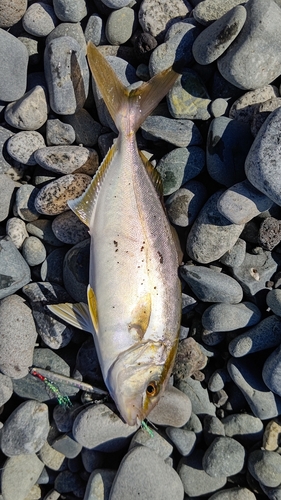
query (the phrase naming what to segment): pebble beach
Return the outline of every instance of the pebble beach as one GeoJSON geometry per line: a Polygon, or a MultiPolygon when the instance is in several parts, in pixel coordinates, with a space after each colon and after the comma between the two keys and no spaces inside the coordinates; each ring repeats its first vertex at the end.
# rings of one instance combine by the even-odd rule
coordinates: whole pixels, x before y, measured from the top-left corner
{"type": "Polygon", "coordinates": [[[281,50],[281,0],[42,0],[0,0],[0,500],[281,500],[281,50]],[[92,336],[60,320],[46,306],[64,302],[87,302],[90,240],[87,227],[70,211],[67,202],[83,194],[118,134],[90,72],[85,53],[89,40],[98,47],[125,86],[135,86],[173,65],[180,75],[170,91],[137,132],[138,146],[162,177],[165,211],[179,238],[183,258],[178,270],[182,286],[182,319],[178,352],[171,380],[158,405],[152,411],[144,427],[126,425],[119,416],[113,401],[107,396],[92,336]],[[50,372],[49,377],[31,375],[31,366],[50,372]],[[84,383],[98,388],[90,392],[84,383]]]}

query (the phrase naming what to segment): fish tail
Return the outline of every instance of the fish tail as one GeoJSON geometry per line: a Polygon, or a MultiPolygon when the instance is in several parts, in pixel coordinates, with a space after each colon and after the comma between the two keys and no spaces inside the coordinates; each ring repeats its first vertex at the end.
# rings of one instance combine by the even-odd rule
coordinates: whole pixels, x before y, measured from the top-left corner
{"type": "Polygon", "coordinates": [[[119,79],[110,65],[98,49],[89,41],[87,49],[87,55],[90,68],[94,79],[119,132],[134,133],[160,102],[174,84],[179,75],[171,67],[161,72],[135,89],[129,90],[119,79]]]}

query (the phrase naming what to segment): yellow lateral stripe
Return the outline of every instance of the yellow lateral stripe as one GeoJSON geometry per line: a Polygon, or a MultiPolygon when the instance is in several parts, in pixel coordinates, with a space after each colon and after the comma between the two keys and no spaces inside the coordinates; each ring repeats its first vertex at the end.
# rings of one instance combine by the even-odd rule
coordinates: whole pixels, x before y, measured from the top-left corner
{"type": "Polygon", "coordinates": [[[95,294],[93,290],[90,285],[88,285],[87,292],[87,294],[89,309],[91,317],[95,329],[96,335],[98,332],[98,320],[97,303],[95,294]]]}

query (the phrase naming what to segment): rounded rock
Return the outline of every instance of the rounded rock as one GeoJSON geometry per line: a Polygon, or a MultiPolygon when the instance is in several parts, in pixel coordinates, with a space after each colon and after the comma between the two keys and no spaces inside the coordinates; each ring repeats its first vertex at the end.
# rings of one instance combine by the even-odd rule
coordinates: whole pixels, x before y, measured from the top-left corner
{"type": "Polygon", "coordinates": [[[97,121],[95,121],[88,111],[83,108],[77,110],[75,114],[71,115],[65,115],[63,119],[65,124],[72,126],[75,133],[75,140],[77,144],[79,144],[81,150],[81,145],[85,147],[92,147],[97,143],[102,127],[97,121]]]}
{"type": "Polygon", "coordinates": [[[263,379],[267,387],[274,393],[281,396],[281,345],[276,349],[274,350],[266,360],[263,367],[262,374],[263,379]]]}
{"type": "Polygon", "coordinates": [[[13,217],[13,218],[8,219],[6,226],[6,232],[16,247],[16,248],[20,249],[21,248],[24,241],[28,236],[25,223],[24,221],[17,217],[13,217]]]}
{"type": "Polygon", "coordinates": [[[0,239],[0,249],[1,253],[0,266],[0,275],[3,277],[0,281],[0,299],[13,294],[30,281],[30,268],[14,244],[9,237],[0,239]]]}
{"type": "Polygon", "coordinates": [[[241,357],[249,354],[278,346],[281,342],[281,319],[273,315],[272,315],[261,320],[258,324],[231,340],[228,347],[230,354],[235,357],[241,357]]]}
{"type": "Polygon", "coordinates": [[[46,127],[46,141],[48,146],[58,146],[72,144],[75,140],[75,132],[73,127],[67,123],[63,123],[63,122],[56,118],[51,118],[51,117],[47,120],[46,127]]]}
{"type": "Polygon", "coordinates": [[[239,473],[243,469],[245,458],[245,449],[239,442],[234,439],[229,437],[222,436],[220,437],[216,437],[204,454],[202,461],[202,466],[206,473],[213,477],[228,477],[239,473]]]}
{"type": "Polygon", "coordinates": [[[202,143],[202,137],[196,125],[190,120],[178,120],[155,115],[157,116],[148,116],[141,127],[143,137],[148,140],[163,140],[182,148],[199,145],[202,143]]]}
{"type": "Polygon", "coordinates": [[[1,434],[1,449],[4,454],[10,457],[16,455],[37,453],[46,441],[49,430],[49,426],[48,409],[47,405],[36,401],[26,401],[18,406],[10,415],[6,421],[1,434]]]}
{"type": "Polygon", "coordinates": [[[69,22],[76,23],[81,21],[87,14],[87,8],[85,0],[77,0],[74,2],[67,0],[54,0],[53,3],[54,10],[56,15],[61,21],[65,22],[69,22]]]}
{"type": "Polygon", "coordinates": [[[39,85],[37,85],[26,93],[23,97],[16,101],[8,104],[5,111],[5,119],[7,123],[16,128],[22,130],[27,130],[31,131],[36,130],[43,126],[47,120],[48,114],[48,108],[45,91],[43,87],[39,85]]]}
{"type": "Polygon", "coordinates": [[[177,79],[167,96],[167,102],[169,111],[173,117],[179,119],[204,120],[208,120],[211,116],[209,111],[209,107],[211,103],[207,90],[203,81],[197,73],[192,69],[183,69],[181,77],[177,79]]]}
{"type": "Polygon", "coordinates": [[[40,239],[39,239],[34,236],[30,236],[24,240],[22,247],[22,254],[26,261],[30,267],[35,266],[40,264],[45,260],[46,256],[46,251],[45,247],[40,239]]]}
{"type": "Polygon", "coordinates": [[[93,179],[85,174],[69,174],[63,176],[58,179],[51,182],[42,188],[37,195],[35,199],[35,208],[40,213],[48,215],[57,215],[67,210],[68,208],[67,201],[74,199],[81,196],[93,179]]]}
{"type": "Polygon", "coordinates": [[[193,14],[195,18],[200,24],[204,25],[208,25],[213,22],[214,22],[226,13],[236,6],[241,3],[240,0],[204,0],[204,2],[196,2],[195,8],[193,10],[193,14]]]}
{"type": "Polygon", "coordinates": [[[174,224],[178,226],[185,227],[192,224],[207,198],[207,191],[203,183],[201,183],[195,180],[191,180],[183,185],[183,187],[179,189],[171,195],[170,195],[165,204],[169,220],[174,224]]]}
{"type": "Polygon", "coordinates": [[[10,138],[7,143],[7,151],[11,157],[17,161],[26,165],[35,165],[36,161],[34,157],[34,154],[36,150],[45,146],[45,142],[43,136],[39,133],[35,131],[22,131],[24,132],[19,132],[10,138]]]}
{"type": "Polygon", "coordinates": [[[181,275],[188,284],[198,299],[204,302],[214,302],[235,304],[241,302],[243,296],[243,292],[242,288],[236,280],[225,274],[202,266],[185,265],[180,268],[181,275]]]}
{"type": "Polygon", "coordinates": [[[135,19],[135,15],[133,9],[128,7],[124,7],[114,11],[108,16],[106,24],[105,31],[107,39],[111,45],[120,45],[127,42],[132,36],[135,19]]]}
{"type": "Polygon", "coordinates": [[[35,453],[33,454],[24,454],[12,457],[7,460],[3,469],[1,483],[3,496],[7,499],[12,499],[23,500],[28,497],[32,488],[36,483],[44,467],[43,462],[39,459],[35,453]]]}
{"type": "Polygon", "coordinates": [[[91,149],[78,146],[65,146],[62,145],[58,146],[43,147],[35,152],[34,156],[37,163],[44,168],[56,173],[71,174],[74,172],[85,173],[92,175],[97,171],[99,163],[97,151],[91,149]]]}
{"type": "Polygon", "coordinates": [[[246,327],[247,326],[251,326],[259,322],[261,318],[261,313],[257,306],[250,302],[243,302],[239,304],[225,304],[221,303],[212,305],[205,310],[202,316],[202,325],[207,330],[216,332],[225,331],[231,331],[246,327]]]}
{"type": "Polygon", "coordinates": [[[14,209],[14,213],[18,216],[25,221],[29,222],[37,220],[39,218],[39,214],[35,207],[35,201],[36,197],[39,192],[38,188],[35,187],[31,184],[22,184],[17,191],[14,209]]]}
{"type": "MultiPolygon", "coordinates": [[[[5,69],[5,71],[1,71],[0,82],[0,100],[11,102],[21,98],[26,90],[27,78],[28,52],[24,44],[11,34],[3,29],[0,29],[0,45],[1,49],[0,54],[0,67],[5,69]]],[[[15,8],[13,3],[13,10],[15,8]]]]}
{"type": "Polygon", "coordinates": [[[210,497],[209,496],[209,500],[256,500],[256,496],[255,495],[252,491],[247,488],[243,487],[236,487],[232,488],[229,488],[225,490],[222,490],[214,494],[210,497]]]}
{"type": "Polygon", "coordinates": [[[61,241],[66,244],[75,245],[80,242],[85,240],[85,239],[89,238],[89,234],[87,226],[78,219],[77,215],[71,211],[67,211],[59,215],[53,220],[52,225],[52,229],[56,237],[61,241]]]}
{"type": "Polygon", "coordinates": [[[16,186],[15,182],[7,175],[4,173],[0,175],[0,189],[1,193],[0,202],[0,221],[4,220],[9,216],[9,212],[11,207],[13,196],[16,186]]]}
{"type": "Polygon", "coordinates": [[[27,0],[16,0],[11,3],[10,0],[2,0],[0,8],[0,27],[5,29],[9,28],[17,23],[21,19],[25,12],[28,4],[27,0]]]}
{"type": "Polygon", "coordinates": [[[196,434],[193,432],[185,429],[181,429],[172,427],[167,427],[166,432],[169,438],[170,438],[180,454],[183,456],[187,456],[191,454],[194,449],[196,441],[196,434]]]}
{"type": "Polygon", "coordinates": [[[84,498],[84,500],[89,500],[97,498],[98,499],[102,490],[105,498],[109,498],[110,491],[112,487],[113,482],[116,475],[116,471],[108,469],[100,469],[95,467],[91,470],[91,474],[88,480],[84,498]]]}
{"type": "Polygon", "coordinates": [[[0,347],[0,364],[1,370],[4,374],[16,379],[24,377],[28,373],[28,369],[32,364],[33,352],[37,335],[33,318],[30,308],[24,302],[22,298],[14,294],[1,300],[0,305],[0,326],[1,330],[0,347]]]}
{"type": "Polygon", "coordinates": [[[164,436],[162,436],[157,432],[153,431],[153,437],[144,429],[140,428],[134,435],[130,443],[129,450],[137,446],[146,446],[154,451],[159,456],[165,461],[171,454],[173,450],[173,446],[166,440],[164,436]]]}
{"type": "Polygon", "coordinates": [[[55,14],[54,10],[52,6],[42,2],[36,2],[29,6],[22,20],[24,29],[29,33],[37,37],[44,37],[48,35],[55,27],[59,22],[55,14]]]}
{"type": "Polygon", "coordinates": [[[265,486],[274,488],[279,486],[281,482],[281,456],[277,453],[273,451],[261,450],[255,450],[250,453],[248,460],[248,467],[250,472],[255,479],[260,483],[265,486]]]}
{"type": "Polygon", "coordinates": [[[131,3],[131,0],[102,0],[102,3],[111,9],[119,9],[126,6],[130,3],[131,3]]]}
{"type": "Polygon", "coordinates": [[[221,420],[224,426],[225,434],[228,437],[234,438],[238,441],[243,443],[246,446],[252,445],[258,442],[262,439],[264,427],[262,421],[258,418],[246,413],[242,414],[235,414],[229,415],[221,420]]]}
{"type": "Polygon", "coordinates": [[[157,404],[149,414],[149,420],[156,425],[170,426],[177,427],[181,427],[188,422],[191,414],[192,408],[190,399],[178,389],[172,386],[167,386],[162,396],[157,404]]]}
{"type": "Polygon", "coordinates": [[[186,16],[193,8],[187,0],[165,0],[160,3],[155,4],[154,0],[143,0],[140,6],[139,13],[139,22],[144,32],[148,32],[153,36],[159,39],[163,39],[168,27],[173,23],[186,16]]]}

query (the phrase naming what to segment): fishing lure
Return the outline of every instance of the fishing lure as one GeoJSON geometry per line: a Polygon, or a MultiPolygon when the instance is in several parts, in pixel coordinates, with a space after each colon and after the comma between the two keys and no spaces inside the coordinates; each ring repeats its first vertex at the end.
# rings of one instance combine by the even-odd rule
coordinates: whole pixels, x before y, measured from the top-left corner
{"type": "Polygon", "coordinates": [[[57,386],[49,379],[45,376],[38,372],[35,368],[31,368],[30,371],[31,374],[36,377],[43,382],[44,382],[48,393],[49,393],[53,396],[55,396],[57,400],[59,405],[60,405],[66,409],[71,408],[72,404],[68,396],[62,394],[57,386]]]}

